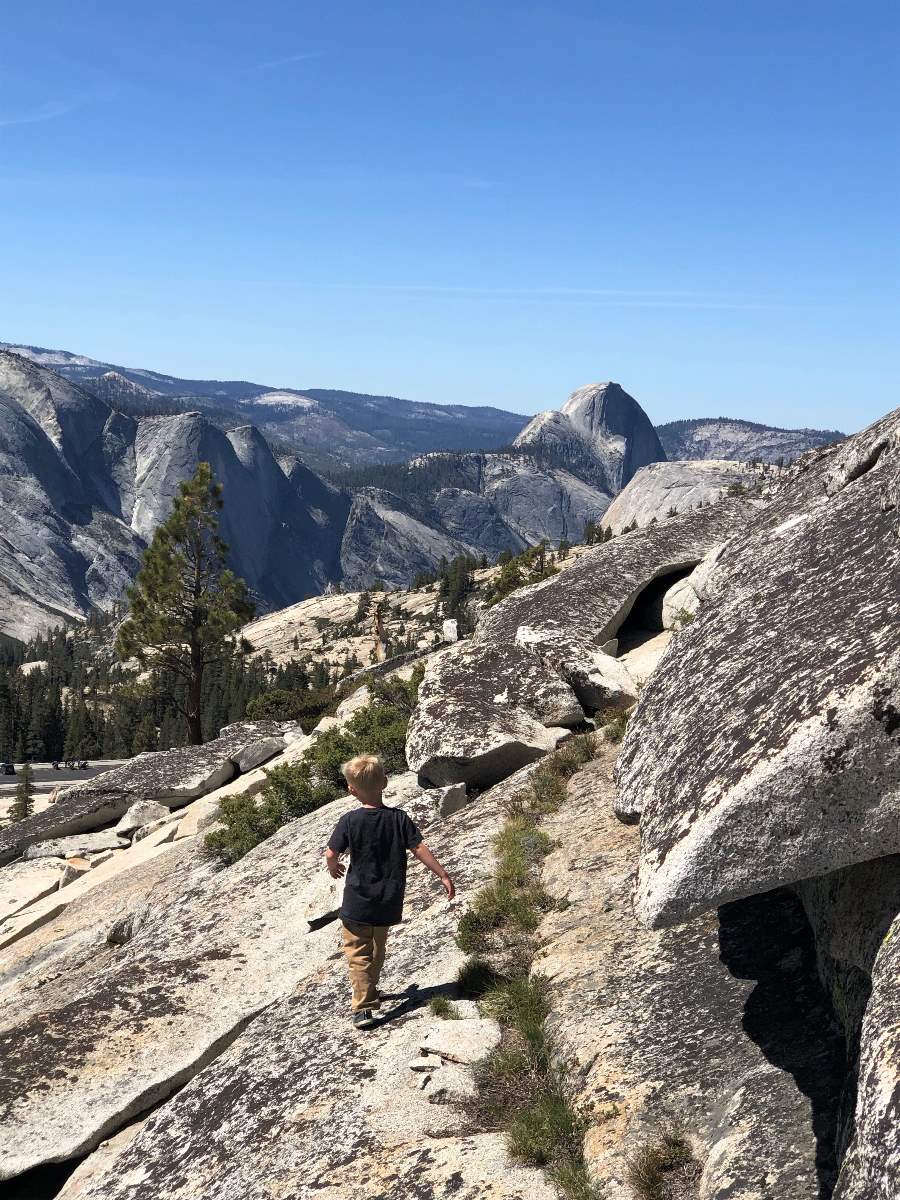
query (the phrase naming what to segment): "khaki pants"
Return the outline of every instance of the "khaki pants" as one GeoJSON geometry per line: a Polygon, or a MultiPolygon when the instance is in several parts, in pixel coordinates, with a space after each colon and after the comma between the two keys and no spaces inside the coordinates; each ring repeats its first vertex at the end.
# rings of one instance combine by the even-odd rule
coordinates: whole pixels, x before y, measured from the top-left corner
{"type": "Polygon", "coordinates": [[[377,993],[377,987],[384,961],[389,927],[342,921],[343,950],[349,969],[352,991],[351,1011],[355,1013],[361,1010],[379,1007],[380,1003],[377,993]]]}

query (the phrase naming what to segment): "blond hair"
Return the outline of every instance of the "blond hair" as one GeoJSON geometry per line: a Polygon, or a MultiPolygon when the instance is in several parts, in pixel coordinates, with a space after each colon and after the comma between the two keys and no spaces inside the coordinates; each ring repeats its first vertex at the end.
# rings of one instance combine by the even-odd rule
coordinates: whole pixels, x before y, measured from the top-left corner
{"type": "Polygon", "coordinates": [[[382,790],[387,782],[387,775],[381,758],[375,755],[359,755],[344,763],[341,768],[342,773],[348,785],[353,785],[367,792],[382,790]]]}

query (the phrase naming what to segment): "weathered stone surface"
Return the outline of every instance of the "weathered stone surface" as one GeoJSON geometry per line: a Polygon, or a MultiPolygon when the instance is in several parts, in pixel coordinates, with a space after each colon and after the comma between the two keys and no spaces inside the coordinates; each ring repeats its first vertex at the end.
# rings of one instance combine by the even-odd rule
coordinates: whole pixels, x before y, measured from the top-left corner
{"type": "Polygon", "coordinates": [[[700,601],[692,582],[693,576],[688,576],[678,581],[669,588],[663,596],[661,617],[663,629],[668,630],[676,628],[693,618],[696,613],[700,601]]]}
{"type": "Polygon", "coordinates": [[[641,640],[635,645],[624,642],[618,661],[634,683],[636,693],[641,691],[658,667],[672,640],[672,631],[667,630],[641,640]]]}
{"type": "Polygon", "coordinates": [[[164,845],[151,855],[141,847],[119,853],[132,857],[128,869],[109,874],[105,866],[91,873],[93,886],[86,889],[74,883],[66,904],[58,913],[12,944],[0,950],[0,1011],[13,1012],[24,997],[34,995],[47,984],[48,979],[82,969],[84,963],[94,959],[98,973],[108,960],[107,933],[117,921],[140,909],[152,894],[154,906],[163,909],[167,903],[179,903],[200,878],[215,871],[214,863],[204,856],[196,840],[186,840],[174,846],[164,845]]]}
{"type": "Polygon", "coordinates": [[[156,844],[173,840],[177,830],[178,820],[171,811],[167,817],[159,819],[139,828],[134,834],[132,844],[136,844],[153,835],[157,835],[156,844]]]}
{"type": "Polygon", "coordinates": [[[430,659],[418,695],[418,704],[409,726],[405,758],[422,780],[438,787],[457,782],[487,786],[555,747],[562,735],[559,726],[576,724],[584,716],[571,687],[528,652],[514,645],[481,645],[468,641],[454,644],[430,659]]]}
{"type": "Polygon", "coordinates": [[[68,883],[65,876],[60,891],[36,902],[9,919],[0,931],[0,948],[8,946],[57,917],[64,909],[89,892],[121,872],[127,872],[158,854],[171,836],[171,826],[157,831],[126,850],[119,850],[108,860],[93,868],[83,859],[69,860],[81,874],[68,883]]]}
{"type": "Polygon", "coordinates": [[[731,488],[755,489],[764,479],[761,470],[746,463],[726,460],[709,459],[654,462],[642,467],[615,498],[601,520],[601,526],[617,534],[635,524],[641,528],[652,521],[663,522],[673,515],[715,503],[731,488]]]}
{"type": "Polygon", "coordinates": [[[890,1200],[900,1194],[900,1048],[900,921],[898,917],[886,936],[877,957],[872,978],[872,993],[863,1022],[854,1138],[843,1164],[835,1193],[835,1200],[890,1200]]]}
{"type": "Polygon", "coordinates": [[[515,446],[543,448],[572,463],[578,473],[612,495],[619,491],[644,464],[664,460],[665,455],[654,428],[639,404],[616,382],[591,384],[574,391],[560,411],[550,410],[539,413],[516,438],[515,446]]]}
{"type": "Polygon", "coordinates": [[[542,946],[533,969],[549,979],[551,1011],[547,1026],[560,1059],[569,1064],[566,1079],[574,1100],[590,1121],[585,1146],[588,1167],[607,1200],[634,1200],[627,1178],[627,1159],[642,1143],[655,1141],[668,1124],[686,1131],[701,1170],[699,1196],[707,1200],[819,1200],[833,1181],[836,1106],[844,1069],[844,1048],[832,1025],[830,1009],[817,976],[812,938],[799,901],[785,890],[732,904],[673,929],[647,931],[631,908],[639,832],[619,822],[613,814],[612,749],[569,781],[567,802],[543,827],[560,844],[545,861],[542,881],[552,896],[569,901],[565,909],[548,914],[538,931],[542,946]]]}
{"type": "Polygon", "coordinates": [[[742,529],[758,514],[758,506],[749,500],[727,498],[717,505],[676,516],[663,523],[626,534],[588,550],[563,572],[544,581],[518,590],[482,615],[474,635],[475,641],[493,644],[514,642],[519,627],[527,625],[533,629],[560,628],[599,646],[614,637],[642,591],[655,579],[694,567],[713,549],[742,529]]]}
{"type": "Polygon", "coordinates": [[[127,837],[143,827],[152,823],[171,816],[171,808],[153,800],[143,800],[138,802],[130,807],[114,828],[114,832],[123,837],[127,837]]]}
{"type": "Polygon", "coordinates": [[[546,622],[538,629],[522,625],[516,632],[516,644],[534,654],[550,669],[556,672],[569,683],[583,709],[590,713],[608,707],[627,708],[637,699],[638,687],[625,665],[593,644],[589,638],[576,635],[561,621],[554,624],[546,622]]]}
{"type": "Polygon", "coordinates": [[[144,1125],[145,1119],[134,1121],[105,1141],[83,1162],[79,1165],[56,1196],[54,1200],[85,1200],[92,1191],[92,1185],[102,1178],[103,1174],[113,1169],[117,1158],[130,1143],[144,1125]]]}
{"type": "MultiPolygon", "coordinates": [[[[423,1102],[422,1076],[407,1069],[434,1018],[427,1007],[430,996],[450,991],[463,956],[453,941],[457,918],[428,872],[412,869],[405,923],[391,931],[383,988],[393,999],[375,1029],[359,1035],[349,1025],[346,973],[334,926],[308,934],[285,919],[286,895],[279,900],[282,943],[294,954],[292,967],[284,951],[282,992],[211,1062],[150,1116],[136,1137],[96,1179],[84,1200],[135,1200],[164,1195],[169,1200],[262,1200],[276,1195],[305,1200],[370,1200],[374,1196],[419,1196],[426,1200],[555,1200],[555,1192],[538,1171],[517,1167],[506,1157],[503,1135],[477,1132],[454,1104],[423,1102]],[[340,1072],[322,1046],[335,1046],[336,1029],[340,1030],[340,1072]]],[[[145,971],[144,993],[164,982],[184,996],[192,989],[191,1027],[215,1022],[249,968],[233,956],[220,967],[231,988],[211,988],[202,976],[215,968],[212,961],[178,959],[180,970],[194,975],[181,986],[168,982],[175,946],[159,947],[160,937],[176,918],[170,905],[118,953],[117,963],[145,971]],[[155,961],[147,956],[152,943],[158,948],[155,961]]],[[[97,1044],[94,1053],[79,1045],[78,1072],[67,1083],[71,1107],[100,1089],[92,1076],[93,1056],[103,1045],[116,1078],[130,1070],[144,1086],[153,1067],[142,1047],[151,1043],[158,1058],[157,1027],[145,1025],[139,1041],[116,1035],[123,1013],[101,1006],[95,1030],[77,1037],[70,1023],[56,1052],[74,1051],[86,1036],[97,1044]]],[[[484,882],[491,865],[489,846],[502,818],[490,792],[434,831],[433,848],[467,894],[484,882]]],[[[254,910],[240,906],[235,918],[249,933],[267,925],[272,896],[259,877],[298,859],[300,842],[320,842],[323,814],[294,823],[275,860],[255,851],[256,869],[240,886],[257,890],[254,910]]],[[[56,1029],[55,999],[44,987],[42,1013],[56,1029]]],[[[4,1124],[20,1145],[21,1128],[4,1124]]],[[[217,876],[220,887],[239,866],[217,876]]],[[[253,947],[240,946],[257,967],[253,947]]],[[[155,1021],[144,1001],[143,1021],[155,1021]]],[[[266,953],[272,953],[271,934],[265,932],[266,953]]],[[[188,1017],[173,1017],[183,1032],[188,1017]]],[[[225,949],[217,930],[214,948],[225,949]]],[[[192,903],[207,893],[195,889],[192,903]]],[[[237,879],[228,894],[238,895],[237,879]]],[[[43,1104],[35,1095],[26,1104],[43,1104]]]]}
{"type": "Polygon", "coordinates": [[[420,1038],[422,1054],[427,1055],[437,1055],[441,1058],[458,1064],[471,1065],[485,1057],[499,1044],[501,1035],[500,1028],[496,1021],[479,1018],[465,1018],[457,1020],[437,1020],[422,1032],[420,1038]]]}
{"type": "Polygon", "coordinates": [[[62,859],[43,859],[35,862],[24,862],[10,864],[0,872],[0,927],[8,917],[58,889],[65,865],[62,859]]]}
{"type": "Polygon", "coordinates": [[[107,829],[83,833],[41,842],[34,843],[26,849],[23,856],[25,860],[38,860],[44,858],[63,858],[82,857],[89,854],[109,849],[120,849],[128,843],[113,829],[107,829]]]}
{"type": "Polygon", "coordinates": [[[250,771],[273,758],[284,750],[287,744],[282,735],[263,738],[240,750],[235,757],[234,761],[239,773],[245,773],[250,771]]]}
{"type": "Polygon", "coordinates": [[[28,846],[66,835],[97,829],[120,819],[131,805],[140,800],[158,801],[171,808],[180,806],[217,788],[235,775],[237,757],[248,748],[280,731],[280,726],[271,722],[241,722],[223,729],[217,739],[199,747],[188,747],[140,755],[121,766],[93,779],[66,789],[49,808],[0,832],[0,865],[23,853],[28,846]]]}
{"type": "Polygon", "coordinates": [[[643,810],[639,907],[647,921],[666,924],[727,900],[900,850],[900,604],[900,546],[897,511],[890,498],[900,472],[900,409],[836,448],[816,453],[790,471],[778,494],[745,535],[732,540],[719,556],[696,620],[680,632],[646,689],[629,727],[620,762],[620,813],[632,818],[643,810]]]}

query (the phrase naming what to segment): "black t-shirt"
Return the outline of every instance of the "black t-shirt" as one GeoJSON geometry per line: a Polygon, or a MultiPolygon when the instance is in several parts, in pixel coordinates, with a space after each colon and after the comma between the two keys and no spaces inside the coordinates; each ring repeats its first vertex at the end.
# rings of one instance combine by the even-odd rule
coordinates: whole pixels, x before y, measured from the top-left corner
{"type": "Polygon", "coordinates": [[[341,817],[328,843],[329,848],[336,854],[350,853],[350,866],[346,877],[341,912],[342,919],[363,924],[392,925],[401,922],[406,880],[407,852],[422,843],[422,835],[408,815],[401,808],[360,806],[341,817]]]}

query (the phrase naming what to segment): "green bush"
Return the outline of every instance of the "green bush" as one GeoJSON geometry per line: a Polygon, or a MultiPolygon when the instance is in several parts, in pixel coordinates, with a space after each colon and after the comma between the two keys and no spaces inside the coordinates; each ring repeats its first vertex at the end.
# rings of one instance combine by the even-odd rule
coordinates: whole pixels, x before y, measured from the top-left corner
{"type": "Polygon", "coordinates": [[[331,783],[314,780],[308,762],[274,767],[268,774],[268,784],[261,797],[243,795],[225,797],[220,804],[221,827],[207,835],[205,846],[227,864],[233,864],[290,820],[310,813],[335,799],[339,791],[331,783]]]}
{"type": "Polygon", "coordinates": [[[570,1160],[581,1155],[581,1145],[584,1134],[584,1126],[562,1094],[551,1086],[534,1102],[517,1113],[508,1130],[508,1141],[513,1157],[531,1166],[547,1166],[560,1159],[570,1160]]]}
{"type": "Polygon", "coordinates": [[[265,720],[307,722],[307,728],[332,706],[335,692],[330,687],[316,690],[274,688],[252,699],[246,707],[246,717],[250,720],[265,720]]]}
{"type": "Polygon", "coordinates": [[[206,847],[228,865],[237,861],[288,821],[307,814],[336,798],[344,782],[340,770],[345,761],[361,753],[373,753],[381,756],[389,773],[406,771],[405,748],[406,732],[422,672],[420,671],[409,681],[387,681],[375,686],[372,702],[353,716],[342,729],[324,732],[309,748],[300,762],[271,768],[264,793],[258,797],[237,796],[224,799],[220,805],[221,827],[207,835],[206,847]]]}

